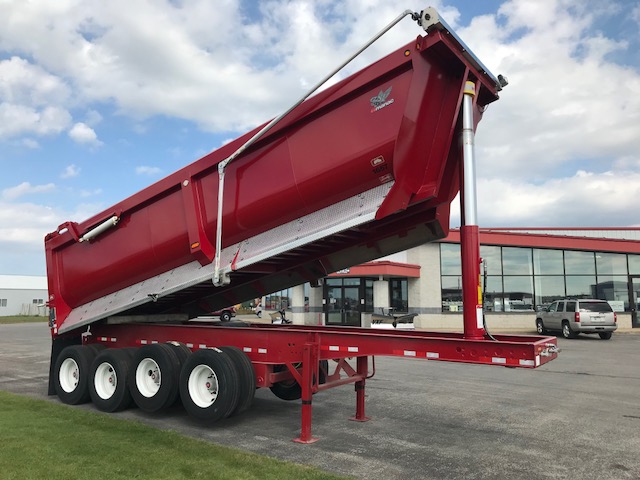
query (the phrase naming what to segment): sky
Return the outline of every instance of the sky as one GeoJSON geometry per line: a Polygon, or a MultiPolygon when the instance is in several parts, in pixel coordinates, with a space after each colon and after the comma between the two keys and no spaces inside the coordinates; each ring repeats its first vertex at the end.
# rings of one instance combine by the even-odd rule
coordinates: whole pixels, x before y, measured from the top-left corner
{"type": "MultiPolygon", "coordinates": [[[[115,0],[0,0],[0,274],[45,275],[44,236],[66,221],[83,221],[279,114],[405,9],[419,11],[430,4],[385,0],[115,0]]],[[[476,134],[478,222],[481,227],[640,227],[640,0],[547,0],[435,0],[430,3],[495,76],[502,73],[510,82],[485,114],[476,134]]],[[[413,40],[422,30],[407,17],[332,81],[336,81],[413,40]]],[[[460,226],[458,201],[453,201],[451,227],[460,226]]]]}

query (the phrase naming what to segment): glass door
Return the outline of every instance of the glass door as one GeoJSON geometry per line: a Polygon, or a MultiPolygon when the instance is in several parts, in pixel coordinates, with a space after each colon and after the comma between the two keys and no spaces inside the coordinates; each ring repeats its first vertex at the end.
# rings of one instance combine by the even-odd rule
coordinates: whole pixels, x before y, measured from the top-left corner
{"type": "Polygon", "coordinates": [[[326,292],[326,325],[360,326],[361,324],[359,287],[355,286],[328,286],[326,292]]]}
{"type": "Polygon", "coordinates": [[[629,276],[629,305],[632,317],[632,327],[640,327],[640,324],[638,316],[638,310],[640,307],[639,303],[640,297],[640,276],[629,276]]]}

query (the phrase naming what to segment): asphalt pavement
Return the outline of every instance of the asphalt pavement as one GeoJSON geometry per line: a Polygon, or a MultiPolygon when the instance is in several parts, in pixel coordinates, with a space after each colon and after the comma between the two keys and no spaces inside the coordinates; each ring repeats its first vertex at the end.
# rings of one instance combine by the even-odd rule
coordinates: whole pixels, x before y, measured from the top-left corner
{"type": "MultiPolygon", "coordinates": [[[[185,435],[363,479],[640,479],[640,368],[640,335],[617,332],[609,342],[585,335],[573,340],[557,339],[562,352],[557,359],[535,370],[452,363],[399,358],[375,358],[376,375],[367,382],[366,414],[372,418],[366,423],[348,421],[355,412],[355,394],[352,384],[317,393],[313,400],[313,436],[319,439],[315,444],[305,445],[291,442],[300,432],[300,402],[281,401],[267,389],[258,389],[252,409],[237,417],[227,419],[211,427],[200,426],[190,419],[180,406],[160,414],[147,414],[134,408],[114,415],[120,418],[134,419],[159,428],[177,431],[185,435]]],[[[45,324],[0,325],[0,389],[55,402],[58,398],[46,396],[50,343],[49,332],[45,324]]],[[[97,411],[91,404],[76,407],[97,411]]]]}

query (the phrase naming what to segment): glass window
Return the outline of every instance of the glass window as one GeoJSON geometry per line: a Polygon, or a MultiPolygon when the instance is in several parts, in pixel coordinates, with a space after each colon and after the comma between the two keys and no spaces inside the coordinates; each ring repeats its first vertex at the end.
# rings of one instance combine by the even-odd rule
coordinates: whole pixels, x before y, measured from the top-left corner
{"type": "Polygon", "coordinates": [[[534,271],[536,275],[564,275],[563,258],[563,250],[533,249],[533,253],[534,271]]]}
{"type": "Polygon", "coordinates": [[[567,301],[566,303],[566,307],[565,311],[568,312],[576,312],[576,306],[577,302],[575,301],[567,301]]]}
{"type": "Polygon", "coordinates": [[[461,275],[461,261],[460,244],[448,244],[442,243],[440,246],[441,270],[441,275],[461,275]]]}
{"type": "Polygon", "coordinates": [[[374,279],[365,279],[365,312],[374,312],[374,300],[373,289],[374,279]]]}
{"type": "Polygon", "coordinates": [[[402,312],[408,312],[408,284],[406,278],[392,278],[389,283],[390,287],[390,305],[395,311],[402,312]]]}
{"type": "Polygon", "coordinates": [[[629,274],[636,275],[640,275],[640,255],[633,255],[629,254],[628,256],[629,274]]]}
{"type": "Polygon", "coordinates": [[[446,276],[442,278],[442,303],[443,311],[448,311],[455,312],[462,311],[462,280],[460,276],[446,276]]]}
{"type": "Polygon", "coordinates": [[[564,257],[565,263],[565,272],[567,275],[576,274],[580,275],[591,274],[595,274],[595,261],[593,252],[565,251],[564,257]]]}
{"type": "Polygon", "coordinates": [[[488,275],[502,275],[502,270],[501,247],[493,246],[486,246],[480,245],[480,257],[486,262],[488,275]]]}
{"type": "Polygon", "coordinates": [[[359,286],[361,281],[361,278],[359,277],[352,277],[348,278],[344,278],[344,285],[347,286],[359,286]]]}
{"type": "Polygon", "coordinates": [[[504,312],[525,311],[533,311],[533,277],[529,276],[503,276],[504,288],[504,312]]]}
{"type": "Polygon", "coordinates": [[[593,298],[596,294],[595,289],[596,285],[595,276],[591,275],[575,275],[566,277],[566,290],[567,296],[581,298],[593,298]]]}
{"type": "Polygon", "coordinates": [[[0,299],[0,307],[7,307],[7,299],[0,299]]]}
{"type": "Polygon", "coordinates": [[[598,275],[598,282],[596,286],[596,298],[609,301],[616,312],[617,311],[629,311],[628,284],[628,276],[614,276],[598,275]]]}
{"type": "Polygon", "coordinates": [[[558,308],[558,302],[554,302],[549,306],[548,311],[552,313],[555,312],[557,312],[558,308]]]}
{"type": "Polygon", "coordinates": [[[618,274],[623,275],[627,275],[626,254],[610,253],[596,252],[595,256],[596,260],[596,266],[598,275],[604,274],[605,275],[613,275],[618,274]]]}
{"type": "MultiPolygon", "coordinates": [[[[503,267],[503,275],[532,275],[532,252],[530,248],[507,247],[503,247],[502,251],[503,267]]],[[[506,291],[506,284],[505,286],[505,293],[506,291]]]]}
{"type": "Polygon", "coordinates": [[[325,284],[329,286],[341,286],[342,284],[343,279],[341,278],[326,278],[325,280],[325,284]]]}
{"type": "Polygon", "coordinates": [[[534,277],[535,295],[535,304],[538,310],[541,308],[546,308],[552,301],[566,297],[564,276],[537,275],[534,277]]]}
{"type": "Polygon", "coordinates": [[[490,311],[499,312],[503,311],[503,299],[502,276],[493,276],[487,275],[487,282],[484,288],[485,301],[484,302],[484,307],[486,311],[490,311]]]}

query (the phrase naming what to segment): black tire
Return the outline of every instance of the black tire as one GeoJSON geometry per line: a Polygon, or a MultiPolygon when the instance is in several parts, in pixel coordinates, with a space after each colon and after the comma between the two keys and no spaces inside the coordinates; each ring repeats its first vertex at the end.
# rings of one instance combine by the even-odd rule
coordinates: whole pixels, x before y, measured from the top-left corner
{"type": "Polygon", "coordinates": [[[611,339],[612,335],[612,332],[601,332],[600,334],[599,332],[599,337],[603,340],[607,340],[611,339]]]}
{"type": "MultiPolygon", "coordinates": [[[[286,381],[276,383],[271,386],[270,389],[277,397],[287,401],[297,400],[301,398],[302,394],[301,387],[294,378],[286,381]]],[[[320,360],[319,384],[324,384],[326,381],[326,377],[325,372],[328,372],[328,360],[320,360]]],[[[278,372],[287,370],[286,365],[278,365],[274,367],[274,372],[278,372]]]]}
{"type": "Polygon", "coordinates": [[[219,348],[198,350],[191,355],[184,364],[180,376],[180,394],[184,408],[191,417],[209,423],[228,417],[235,409],[238,403],[239,389],[237,369],[230,357],[219,348]]]}
{"type": "MultiPolygon", "coordinates": [[[[184,343],[178,342],[168,342],[167,344],[173,349],[177,356],[179,361],[180,369],[181,372],[182,367],[192,352],[184,343]]],[[[175,405],[181,403],[181,399],[179,394],[178,394],[175,401],[175,405]]]]}
{"type": "Polygon", "coordinates": [[[223,311],[220,316],[221,321],[223,322],[227,322],[231,320],[232,316],[230,312],[228,311],[223,311]]]}
{"type": "Polygon", "coordinates": [[[98,354],[92,363],[89,378],[89,391],[92,402],[100,411],[111,412],[123,410],[130,406],[132,399],[127,381],[132,363],[132,359],[136,350],[135,348],[124,348],[122,349],[107,349],[98,354]]]}
{"type": "Polygon", "coordinates": [[[567,322],[566,320],[562,322],[562,334],[564,338],[569,339],[573,339],[577,337],[577,333],[572,330],[570,325],[568,321],[567,322]]]}
{"type": "Polygon", "coordinates": [[[536,329],[538,334],[542,335],[547,333],[547,331],[545,327],[544,326],[543,321],[539,318],[537,319],[536,320],[536,329]]]}
{"type": "Polygon", "coordinates": [[[167,344],[171,347],[178,358],[181,367],[192,352],[184,343],[178,342],[168,342],[167,344]]]}
{"type": "Polygon", "coordinates": [[[156,412],[175,404],[178,394],[180,363],[178,356],[175,352],[173,347],[168,344],[151,344],[139,348],[134,356],[128,379],[131,396],[138,407],[142,410],[148,412],[156,412]]]}
{"type": "Polygon", "coordinates": [[[218,348],[228,355],[236,367],[238,378],[239,397],[236,408],[230,415],[237,415],[247,410],[251,405],[255,396],[256,386],[255,372],[251,361],[245,353],[239,348],[232,346],[224,346],[218,348]]]}
{"type": "Polygon", "coordinates": [[[72,345],[63,349],[56,361],[54,368],[54,385],[57,396],[63,403],[73,405],[84,403],[90,401],[89,388],[89,375],[91,364],[97,354],[97,349],[92,347],[79,345],[72,345]]]}

